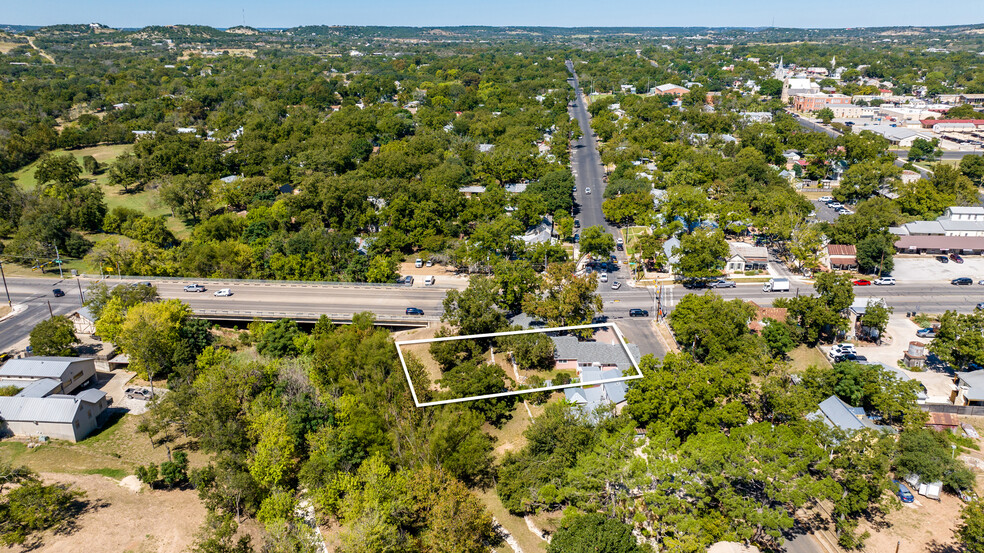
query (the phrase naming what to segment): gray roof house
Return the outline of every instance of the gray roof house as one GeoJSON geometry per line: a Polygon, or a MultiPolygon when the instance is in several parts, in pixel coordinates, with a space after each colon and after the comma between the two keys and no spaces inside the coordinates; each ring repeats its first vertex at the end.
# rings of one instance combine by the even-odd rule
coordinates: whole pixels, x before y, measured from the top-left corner
{"type": "Polygon", "coordinates": [[[621,372],[634,370],[633,359],[639,359],[640,353],[637,344],[625,344],[632,358],[631,360],[620,343],[613,344],[595,341],[580,341],[574,336],[556,336],[552,338],[555,345],[555,363],[567,363],[576,362],[580,373],[592,367],[604,368],[613,367],[621,372]]]}
{"type": "Polygon", "coordinates": [[[959,372],[955,372],[955,377],[958,395],[954,402],[954,405],[984,406],[984,370],[975,370],[977,371],[959,372]]]}
{"type": "Polygon", "coordinates": [[[623,376],[623,372],[618,369],[601,370],[600,368],[585,368],[581,374],[582,387],[576,388],[568,388],[563,391],[568,402],[581,405],[588,414],[593,414],[599,407],[609,404],[614,404],[617,414],[624,406],[626,393],[628,389],[626,382],[612,382],[593,386],[589,383],[614,378],[619,378],[623,376]]]}
{"type": "Polygon", "coordinates": [[[75,333],[77,334],[90,335],[95,334],[95,326],[96,318],[92,312],[87,307],[83,307],[69,315],[69,318],[73,324],[75,333]]]}
{"type": "Polygon", "coordinates": [[[75,442],[83,438],[100,425],[99,418],[108,406],[105,392],[94,389],[86,389],[74,395],[67,395],[88,381],[96,374],[93,359],[62,357],[32,357],[10,360],[0,368],[0,386],[14,386],[22,389],[14,397],[0,397],[0,417],[5,427],[5,432],[14,435],[41,435],[75,442]]]}
{"type": "Polygon", "coordinates": [[[0,382],[20,387],[24,387],[38,380],[47,379],[56,380],[59,384],[58,393],[70,393],[95,375],[94,359],[88,358],[60,357],[49,357],[39,356],[8,360],[0,369],[0,382]]]}
{"type": "Polygon", "coordinates": [[[679,261],[679,253],[674,253],[674,249],[680,248],[680,240],[674,236],[664,242],[663,246],[663,250],[666,257],[670,272],[672,272],[674,267],[679,261]]]}
{"type": "Polygon", "coordinates": [[[812,420],[821,420],[831,427],[847,432],[852,432],[865,429],[872,429],[876,430],[883,429],[894,431],[891,427],[876,425],[865,413],[863,408],[850,406],[836,396],[831,396],[819,404],[819,410],[806,416],[812,420]]]}

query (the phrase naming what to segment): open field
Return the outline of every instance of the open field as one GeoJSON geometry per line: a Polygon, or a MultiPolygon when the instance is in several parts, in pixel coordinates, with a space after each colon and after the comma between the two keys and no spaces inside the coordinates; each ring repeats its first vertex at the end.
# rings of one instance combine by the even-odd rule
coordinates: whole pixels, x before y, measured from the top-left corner
{"type": "Polygon", "coordinates": [[[804,371],[811,366],[829,367],[830,363],[819,349],[815,348],[810,348],[805,345],[801,345],[789,352],[791,371],[797,373],[804,371]]]}
{"type": "Polygon", "coordinates": [[[0,41],[0,54],[5,54],[10,51],[19,46],[25,45],[13,42],[0,41]]]}
{"type": "MultiPolygon", "coordinates": [[[[124,415],[77,444],[61,441],[53,441],[38,448],[28,449],[24,441],[8,440],[0,441],[0,456],[16,465],[23,465],[36,471],[70,474],[132,474],[137,466],[152,463],[159,463],[167,460],[167,450],[164,446],[152,447],[148,435],[137,432],[140,416],[124,415]]],[[[205,465],[205,456],[195,451],[189,450],[189,461],[192,466],[205,465]]],[[[171,444],[172,451],[182,448],[183,443],[171,444]]]]}
{"type": "MultiPolygon", "coordinates": [[[[92,155],[103,167],[122,153],[132,150],[132,144],[120,144],[118,145],[104,145],[68,151],[63,149],[52,150],[53,155],[62,155],[66,153],[71,153],[81,165],[83,157],[92,155]]],[[[16,184],[24,190],[33,190],[37,185],[34,175],[38,161],[35,162],[13,173],[12,176],[16,184]]],[[[83,178],[89,178],[100,184],[108,184],[108,176],[106,172],[96,175],[83,172],[83,178]]]]}

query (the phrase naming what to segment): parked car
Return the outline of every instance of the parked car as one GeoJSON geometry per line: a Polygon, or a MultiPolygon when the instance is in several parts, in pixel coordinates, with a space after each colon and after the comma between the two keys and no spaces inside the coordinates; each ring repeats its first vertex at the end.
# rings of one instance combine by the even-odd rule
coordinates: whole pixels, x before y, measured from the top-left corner
{"type": "Polygon", "coordinates": [[[149,389],[136,387],[129,387],[124,390],[125,396],[126,398],[131,399],[148,400],[153,398],[153,395],[149,389]]]}
{"type": "Polygon", "coordinates": [[[834,201],[836,202],[832,202],[828,203],[828,206],[832,209],[836,210],[845,207],[841,203],[834,201]]]}
{"type": "Polygon", "coordinates": [[[875,280],[872,284],[879,285],[894,285],[897,283],[893,277],[883,277],[875,280]]]}
{"type": "Polygon", "coordinates": [[[709,287],[714,288],[732,288],[736,287],[736,282],[734,281],[723,279],[719,279],[709,284],[709,287]]]}
{"type": "Polygon", "coordinates": [[[622,243],[617,243],[616,246],[617,251],[623,251],[624,249],[624,247],[622,243]]]}
{"type": "Polygon", "coordinates": [[[960,255],[955,253],[951,253],[948,258],[956,263],[961,264],[965,261],[963,259],[960,255]]]}
{"type": "Polygon", "coordinates": [[[422,309],[414,307],[409,307],[407,308],[406,309],[406,315],[424,315],[424,311],[422,309]]]}
{"type": "Polygon", "coordinates": [[[415,266],[416,268],[420,268],[423,267],[423,260],[419,258],[418,257],[415,261],[415,266]]]}
{"type": "Polygon", "coordinates": [[[828,355],[831,359],[841,356],[851,354],[856,355],[857,353],[853,345],[851,344],[839,344],[832,347],[828,355]]]}
{"type": "MultiPolygon", "coordinates": [[[[917,337],[926,338],[935,338],[936,332],[935,334],[935,329],[931,328],[923,328],[916,332],[917,337]]],[[[983,304],[978,304],[978,309],[980,309],[983,304]]]]}
{"type": "Polygon", "coordinates": [[[629,317],[645,317],[649,316],[648,310],[634,308],[629,310],[629,317]]]}
{"type": "Polygon", "coordinates": [[[63,290],[59,289],[55,288],[57,289],[53,289],[53,293],[54,297],[63,297],[65,296],[65,292],[63,290]]]}
{"type": "Polygon", "coordinates": [[[145,281],[143,282],[139,282],[130,284],[131,289],[132,288],[137,288],[142,286],[151,287],[153,283],[145,281]]]}
{"type": "Polygon", "coordinates": [[[826,203],[834,202],[834,198],[830,196],[823,196],[819,198],[819,201],[826,203]]]}
{"type": "Polygon", "coordinates": [[[873,283],[869,280],[865,279],[857,279],[852,281],[853,285],[858,286],[867,286],[872,284],[873,283]]]}
{"type": "Polygon", "coordinates": [[[580,223],[579,219],[574,219],[574,228],[580,228],[580,223]]]}
{"type": "Polygon", "coordinates": [[[433,265],[433,260],[428,259],[425,264],[426,267],[432,267],[433,265]]]}
{"type": "Polygon", "coordinates": [[[941,256],[936,256],[936,260],[940,262],[941,263],[947,263],[949,262],[949,258],[948,260],[947,256],[939,255],[941,256]]]}
{"type": "Polygon", "coordinates": [[[222,297],[228,297],[232,295],[233,295],[231,289],[225,288],[226,289],[221,289],[215,292],[213,296],[222,297]]]}
{"type": "Polygon", "coordinates": [[[414,279],[412,275],[406,275],[406,276],[399,278],[397,281],[398,284],[403,284],[407,286],[412,286],[414,281],[414,279]]]}
{"type": "Polygon", "coordinates": [[[960,277],[952,280],[951,283],[953,285],[972,285],[974,281],[972,278],[966,277],[960,277]]]}
{"type": "Polygon", "coordinates": [[[202,285],[196,284],[186,285],[183,289],[186,292],[205,292],[206,288],[202,285]]]}
{"type": "Polygon", "coordinates": [[[912,493],[908,487],[904,483],[894,480],[892,482],[898,485],[897,495],[903,503],[910,503],[914,502],[914,497],[912,493]]]}
{"type": "Polygon", "coordinates": [[[618,281],[613,281],[611,285],[612,290],[617,290],[621,287],[621,283],[618,281]]]}
{"type": "Polygon", "coordinates": [[[837,363],[837,362],[852,361],[860,363],[865,363],[868,361],[865,356],[854,353],[848,353],[834,357],[834,362],[837,363]]]}
{"type": "Polygon", "coordinates": [[[836,212],[841,215],[848,215],[853,213],[852,211],[844,207],[841,207],[837,209],[836,208],[836,212]]]}
{"type": "Polygon", "coordinates": [[[608,282],[608,276],[607,272],[602,272],[600,275],[600,280],[603,284],[604,283],[608,282]]]}

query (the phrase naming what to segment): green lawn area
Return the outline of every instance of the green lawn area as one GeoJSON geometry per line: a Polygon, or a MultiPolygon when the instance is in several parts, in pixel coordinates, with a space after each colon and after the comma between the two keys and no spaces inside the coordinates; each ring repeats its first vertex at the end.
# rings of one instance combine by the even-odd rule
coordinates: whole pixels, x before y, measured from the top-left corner
{"type": "MultiPolygon", "coordinates": [[[[67,152],[73,154],[81,166],[83,157],[91,155],[104,167],[122,153],[132,150],[132,145],[128,144],[120,145],[101,145],[89,148],[67,151],[63,149],[52,150],[52,155],[62,155],[67,152]]],[[[33,190],[37,185],[34,175],[37,161],[12,174],[15,183],[24,190],[33,190]]],[[[83,172],[83,178],[94,179],[96,183],[104,184],[108,183],[108,175],[104,170],[100,175],[94,175],[83,172]]]]}
{"type": "Polygon", "coordinates": [[[623,230],[623,233],[625,241],[625,248],[627,256],[631,257],[638,253],[636,243],[639,237],[650,233],[650,229],[643,226],[635,226],[629,227],[623,230]]]}
{"type": "MultiPolygon", "coordinates": [[[[24,442],[8,440],[0,442],[0,456],[16,465],[22,465],[39,472],[86,474],[98,474],[118,478],[134,473],[136,466],[151,463],[159,463],[167,460],[167,449],[162,446],[153,447],[147,435],[136,431],[141,416],[125,414],[110,420],[105,427],[78,443],[55,440],[37,448],[29,449],[24,442]]],[[[206,460],[205,456],[195,451],[189,451],[189,458],[192,466],[202,466],[206,460]]],[[[183,445],[171,443],[172,451],[181,449],[183,445]]]]}

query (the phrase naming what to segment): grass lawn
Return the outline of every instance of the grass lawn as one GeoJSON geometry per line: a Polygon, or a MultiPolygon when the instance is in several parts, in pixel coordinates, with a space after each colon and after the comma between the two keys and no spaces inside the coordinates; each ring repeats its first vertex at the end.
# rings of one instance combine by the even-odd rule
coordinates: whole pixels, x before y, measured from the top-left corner
{"type": "Polygon", "coordinates": [[[804,345],[801,345],[789,352],[791,371],[797,373],[805,371],[810,366],[828,367],[832,366],[822,352],[817,348],[810,348],[804,345]]]}
{"type": "Polygon", "coordinates": [[[639,237],[650,233],[650,229],[642,226],[636,226],[627,228],[623,230],[625,242],[625,248],[627,256],[631,257],[637,254],[636,247],[636,243],[639,237]]]}
{"type": "MultiPolygon", "coordinates": [[[[83,157],[91,155],[104,167],[122,153],[132,150],[132,145],[128,144],[120,145],[101,145],[93,147],[67,151],[63,149],[52,150],[52,155],[61,155],[67,152],[73,154],[81,166],[83,157]]],[[[34,175],[37,164],[37,161],[11,174],[15,183],[24,190],[33,190],[37,185],[34,175]]],[[[108,183],[108,175],[105,170],[100,175],[94,175],[83,172],[82,177],[92,179],[101,184],[108,183]]]]}
{"type": "MultiPolygon", "coordinates": [[[[38,472],[70,473],[75,474],[98,474],[118,478],[134,473],[136,466],[151,463],[159,463],[167,460],[167,449],[163,446],[153,447],[147,435],[136,431],[141,417],[125,414],[111,419],[105,426],[79,443],[56,440],[37,448],[29,449],[24,442],[9,440],[0,442],[0,456],[16,465],[23,465],[38,472]]],[[[205,465],[206,457],[196,451],[188,451],[190,464],[195,467],[205,465]]],[[[182,449],[186,444],[179,441],[170,445],[172,451],[182,449]]]]}

